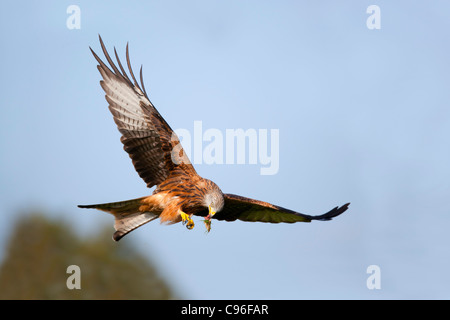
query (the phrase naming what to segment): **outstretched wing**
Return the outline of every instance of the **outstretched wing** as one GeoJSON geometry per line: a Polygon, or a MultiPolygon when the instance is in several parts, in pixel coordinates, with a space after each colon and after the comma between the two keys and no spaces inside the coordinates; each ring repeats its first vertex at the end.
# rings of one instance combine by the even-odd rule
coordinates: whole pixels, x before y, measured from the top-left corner
{"type": "Polygon", "coordinates": [[[162,182],[172,173],[187,174],[197,174],[194,169],[181,146],[177,136],[149,100],[144,87],[141,66],[140,73],[140,80],[142,87],[138,84],[133,73],[129,57],[128,43],[126,49],[126,58],[129,72],[132,78],[133,82],[129,78],[118,57],[116,50],[114,49],[115,55],[120,71],[116,66],[109,55],[100,36],[99,38],[104,55],[113,71],[103,62],[90,47],[92,53],[99,64],[98,69],[104,79],[99,82],[106,93],[105,97],[109,104],[109,109],[113,115],[116,124],[122,136],[121,141],[124,145],[124,149],[129,155],[138,174],[146,183],[149,188],[162,182]]]}
{"type": "Polygon", "coordinates": [[[224,194],[225,202],[223,209],[212,217],[219,220],[232,221],[239,219],[243,221],[258,222],[263,222],[278,223],[282,222],[286,223],[305,222],[309,222],[313,220],[325,221],[330,220],[348,210],[349,202],[341,207],[337,207],[322,215],[314,216],[303,214],[265,202],[231,194],[224,194]]]}

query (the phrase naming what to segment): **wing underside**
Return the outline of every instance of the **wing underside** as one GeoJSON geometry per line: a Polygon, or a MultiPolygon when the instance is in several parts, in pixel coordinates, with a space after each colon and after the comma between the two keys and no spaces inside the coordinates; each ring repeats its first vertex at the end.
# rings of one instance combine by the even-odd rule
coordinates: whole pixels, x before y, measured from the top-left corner
{"type": "Polygon", "coordinates": [[[119,130],[122,135],[121,140],[124,146],[124,150],[128,153],[138,174],[146,183],[149,188],[162,182],[173,172],[182,173],[195,173],[195,170],[186,157],[177,136],[149,100],[144,87],[141,66],[140,73],[141,86],[136,79],[132,70],[129,57],[128,44],[126,50],[126,58],[131,80],[122,65],[115,49],[114,51],[118,67],[110,57],[100,36],[99,38],[103,52],[110,67],[103,62],[91,48],[92,53],[99,64],[98,69],[103,79],[100,83],[106,94],[105,97],[109,104],[109,109],[119,130]]]}
{"type": "Polygon", "coordinates": [[[278,206],[262,201],[231,194],[225,194],[225,204],[222,210],[214,215],[214,218],[219,220],[232,221],[239,220],[253,222],[287,223],[304,222],[309,222],[313,220],[325,221],[330,220],[346,211],[350,203],[348,203],[340,207],[336,207],[324,214],[316,216],[309,215],[300,213],[278,206]]]}

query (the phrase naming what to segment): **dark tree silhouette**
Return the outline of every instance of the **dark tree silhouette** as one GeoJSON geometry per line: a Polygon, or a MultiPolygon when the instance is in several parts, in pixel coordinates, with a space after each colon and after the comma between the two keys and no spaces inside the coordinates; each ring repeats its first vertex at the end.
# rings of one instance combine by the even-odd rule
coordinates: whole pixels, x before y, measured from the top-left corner
{"type": "Polygon", "coordinates": [[[158,274],[154,266],[127,242],[118,244],[111,241],[109,229],[94,238],[82,239],[74,233],[68,225],[60,221],[51,220],[43,215],[30,215],[18,220],[8,242],[0,269],[0,299],[170,299],[175,298],[174,293],[158,274]],[[69,289],[66,284],[67,280],[72,274],[66,271],[71,264],[80,267],[80,277],[81,289],[69,289]]]}

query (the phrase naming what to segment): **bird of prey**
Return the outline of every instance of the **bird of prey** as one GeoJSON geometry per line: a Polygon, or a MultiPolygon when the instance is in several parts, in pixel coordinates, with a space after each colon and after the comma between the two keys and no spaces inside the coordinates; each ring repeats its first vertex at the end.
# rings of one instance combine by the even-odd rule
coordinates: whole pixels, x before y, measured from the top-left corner
{"type": "Polygon", "coordinates": [[[91,48],[90,49],[98,63],[98,69],[103,79],[99,82],[106,94],[105,98],[109,104],[109,109],[120,132],[124,150],[128,153],[137,172],[149,188],[156,186],[152,195],[125,201],[91,205],[79,205],[80,208],[93,208],[114,214],[115,220],[113,239],[117,241],[133,230],[157,218],[163,223],[171,224],[181,222],[189,229],[194,228],[193,215],[202,217],[208,233],[211,228],[211,219],[230,221],[240,220],[253,222],[288,223],[330,220],[347,210],[349,203],[334,208],[325,214],[314,216],[300,213],[262,201],[252,199],[232,194],[224,194],[214,182],[199,176],[187,157],[177,136],[151,102],[145,90],[141,66],[140,73],[140,86],[133,73],[129,57],[128,43],[126,47],[126,60],[131,79],[122,65],[114,47],[117,66],[110,57],[100,36],[99,37],[101,48],[110,67],[105,64],[91,48]]]}

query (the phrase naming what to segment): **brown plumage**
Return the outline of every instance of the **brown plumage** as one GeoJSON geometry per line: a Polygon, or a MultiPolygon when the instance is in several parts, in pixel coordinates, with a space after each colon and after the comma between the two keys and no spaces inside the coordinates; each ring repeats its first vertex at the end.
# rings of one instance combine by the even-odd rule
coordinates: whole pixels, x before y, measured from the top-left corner
{"type": "Polygon", "coordinates": [[[215,183],[198,175],[186,155],[177,136],[153,105],[148,97],[144,86],[141,66],[140,73],[141,85],[137,82],[131,67],[129,56],[128,43],[126,49],[127,65],[131,78],[129,78],[118,57],[116,50],[114,50],[118,68],[109,55],[99,35],[102,50],[112,70],[102,61],[91,48],[92,53],[99,64],[98,69],[103,78],[100,82],[101,86],[106,93],[105,97],[109,104],[109,109],[122,136],[121,141],[139,175],[146,183],[149,188],[157,186],[152,195],[127,201],[92,205],[80,205],[79,208],[93,208],[108,212],[115,216],[115,232],[112,238],[117,241],[134,229],[157,218],[163,223],[171,224],[183,221],[190,230],[194,225],[191,215],[202,216],[208,232],[211,226],[211,218],[228,221],[240,220],[279,223],[309,222],[313,220],[330,220],[347,210],[349,203],[331,210],[323,215],[315,216],[306,215],[261,201],[230,194],[224,194],[215,183]]]}

